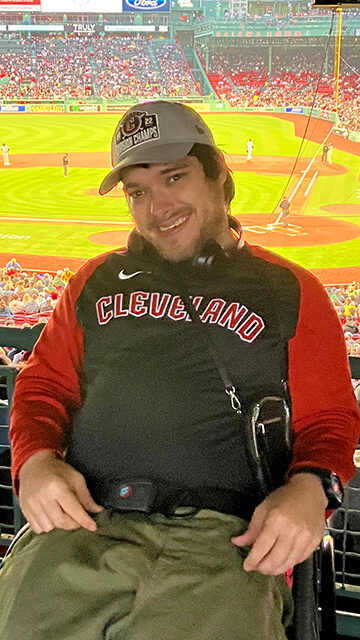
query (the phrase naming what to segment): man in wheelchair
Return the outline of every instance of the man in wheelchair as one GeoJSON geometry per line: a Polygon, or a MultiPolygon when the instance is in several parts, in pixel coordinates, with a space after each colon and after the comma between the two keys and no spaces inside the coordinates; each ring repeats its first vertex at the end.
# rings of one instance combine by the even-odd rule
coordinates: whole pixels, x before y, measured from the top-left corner
{"type": "Polygon", "coordinates": [[[102,195],[121,182],[135,226],[126,247],[90,260],[70,281],[16,385],[11,422],[14,486],[30,527],[6,559],[0,575],[0,640],[249,640],[284,640],[294,604],[283,573],[312,554],[323,534],[325,509],[337,506],[343,485],[354,475],[353,454],[359,435],[359,415],[352,389],[342,332],[335,312],[323,288],[310,273],[273,253],[245,243],[239,222],[228,214],[235,190],[233,179],[207,125],[197,113],[182,104],[157,101],[132,106],[119,122],[112,141],[112,169],[99,187],[102,195]]]}

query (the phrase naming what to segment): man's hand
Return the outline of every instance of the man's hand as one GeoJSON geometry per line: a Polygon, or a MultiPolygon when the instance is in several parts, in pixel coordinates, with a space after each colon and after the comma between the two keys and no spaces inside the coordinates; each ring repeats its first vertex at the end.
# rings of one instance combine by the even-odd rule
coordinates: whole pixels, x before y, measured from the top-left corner
{"type": "Polygon", "coordinates": [[[29,522],[33,530],[38,534],[49,531],[55,528],[71,530],[83,527],[91,531],[96,531],[96,524],[88,513],[98,513],[104,509],[95,503],[90,494],[83,476],[71,466],[58,458],[54,452],[46,450],[37,453],[27,460],[21,468],[19,475],[20,488],[19,493],[20,505],[25,517],[29,522]]]}
{"type": "Polygon", "coordinates": [[[250,522],[248,530],[242,535],[231,540],[237,546],[253,545],[250,552],[244,563],[244,569],[248,571],[255,570],[266,575],[279,575],[309,557],[321,540],[325,524],[325,512],[327,501],[320,479],[316,476],[308,473],[300,473],[291,477],[287,484],[273,492],[256,509],[250,522]]]}

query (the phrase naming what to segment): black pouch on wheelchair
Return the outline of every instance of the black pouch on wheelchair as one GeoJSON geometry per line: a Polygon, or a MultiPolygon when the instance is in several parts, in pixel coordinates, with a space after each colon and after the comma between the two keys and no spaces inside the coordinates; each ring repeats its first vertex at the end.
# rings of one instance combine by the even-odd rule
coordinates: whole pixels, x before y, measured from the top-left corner
{"type": "Polygon", "coordinates": [[[266,497],[270,492],[284,484],[286,474],[290,463],[292,452],[292,445],[290,411],[286,401],[281,396],[269,395],[249,403],[245,410],[246,434],[247,447],[250,463],[261,498],[266,497]]]}

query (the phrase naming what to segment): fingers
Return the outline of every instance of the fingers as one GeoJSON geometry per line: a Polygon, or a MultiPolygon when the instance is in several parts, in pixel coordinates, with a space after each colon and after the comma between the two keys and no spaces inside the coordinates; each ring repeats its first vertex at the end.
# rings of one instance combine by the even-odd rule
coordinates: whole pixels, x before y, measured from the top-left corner
{"type": "Polygon", "coordinates": [[[255,570],[266,575],[279,575],[284,573],[289,569],[309,557],[320,541],[313,538],[303,538],[295,532],[291,536],[285,531],[274,540],[271,535],[262,535],[256,542],[244,563],[244,570],[248,571],[255,570]]]}
{"type": "Polygon", "coordinates": [[[273,512],[264,523],[261,530],[257,521],[254,526],[250,523],[248,531],[244,534],[232,540],[237,546],[253,545],[245,561],[243,567],[246,572],[255,570],[266,575],[279,575],[309,557],[320,542],[321,536],[307,529],[284,521],[273,512]]]}
{"type": "MultiPolygon", "coordinates": [[[[260,571],[260,567],[265,564],[265,566],[269,564],[269,555],[272,551],[272,557],[275,555],[273,551],[274,547],[278,541],[278,537],[274,536],[274,532],[265,527],[254,543],[251,550],[244,563],[244,569],[247,571],[256,570],[260,571]]],[[[271,564],[271,557],[270,562],[271,564]]]]}
{"type": "Polygon", "coordinates": [[[265,512],[263,516],[263,510],[261,504],[255,511],[249,525],[247,531],[243,534],[232,539],[232,542],[237,546],[244,546],[251,545],[255,542],[261,531],[263,524],[265,512]]]}
{"type": "Polygon", "coordinates": [[[75,494],[71,490],[62,492],[58,498],[49,500],[48,496],[40,497],[35,501],[29,501],[26,505],[22,507],[24,515],[36,533],[41,533],[50,531],[55,528],[72,530],[83,527],[91,531],[95,531],[97,527],[96,523],[79,502],[75,494]]]}
{"type": "Polygon", "coordinates": [[[47,511],[39,509],[35,513],[29,512],[24,514],[31,526],[34,532],[38,534],[48,532],[56,528],[70,530],[74,530],[80,528],[80,524],[64,513],[59,504],[54,503],[47,511]]]}
{"type": "Polygon", "coordinates": [[[87,487],[86,482],[83,476],[79,473],[75,471],[74,474],[73,484],[76,495],[80,503],[84,508],[87,512],[94,513],[99,513],[103,511],[103,507],[97,504],[92,497],[87,487]]]}
{"type": "Polygon", "coordinates": [[[51,521],[48,516],[44,513],[40,512],[34,514],[27,510],[23,512],[26,519],[35,533],[39,534],[44,532],[49,531],[53,528],[51,521]]]}
{"type": "MultiPolygon", "coordinates": [[[[76,496],[72,492],[68,492],[63,495],[60,504],[61,508],[66,516],[71,518],[79,526],[89,530],[90,531],[95,531],[97,527],[96,523],[83,507],[76,496]]],[[[67,527],[61,526],[60,528],[69,528],[67,527]]]]}
{"type": "Polygon", "coordinates": [[[103,509],[93,499],[86,485],[84,477],[71,466],[49,454],[34,454],[33,459],[23,465],[20,481],[20,490],[19,495],[22,511],[36,533],[48,532],[55,528],[73,530],[82,527],[94,532],[97,528],[96,523],[89,513],[100,513],[103,509]]]}
{"type": "Polygon", "coordinates": [[[321,486],[318,486],[317,478],[301,478],[300,474],[292,483],[279,489],[269,496],[256,509],[245,533],[232,539],[233,543],[237,546],[251,546],[251,550],[244,562],[244,570],[249,571],[255,570],[267,575],[279,575],[309,557],[320,542],[324,528],[324,507],[325,500],[321,486]],[[309,500],[309,485],[312,490],[312,500],[309,500]]]}

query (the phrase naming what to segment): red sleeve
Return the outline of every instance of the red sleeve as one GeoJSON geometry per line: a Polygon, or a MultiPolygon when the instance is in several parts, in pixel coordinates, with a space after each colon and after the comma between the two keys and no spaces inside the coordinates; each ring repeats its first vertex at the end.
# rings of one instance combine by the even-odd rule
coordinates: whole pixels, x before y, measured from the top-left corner
{"type": "Polygon", "coordinates": [[[334,308],[326,292],[317,280],[305,271],[301,271],[297,273],[301,288],[301,296],[299,317],[296,334],[289,344],[289,388],[291,393],[294,436],[294,455],[291,468],[295,469],[303,465],[316,466],[333,470],[339,475],[343,483],[348,482],[355,472],[353,460],[353,456],[360,434],[360,416],[352,385],[343,331],[334,308]]]}
{"type": "Polygon", "coordinates": [[[352,384],[343,331],[335,309],[322,284],[309,272],[295,264],[258,247],[251,247],[252,253],[266,260],[286,267],[294,273],[300,286],[300,307],[295,336],[289,341],[288,381],[292,404],[292,417],[294,437],[294,451],[290,471],[303,466],[313,466],[332,470],[338,474],[343,484],[347,483],[355,472],[353,457],[360,434],[360,415],[352,384]]]}
{"type": "Polygon", "coordinates": [[[83,357],[83,331],[77,320],[75,305],[86,281],[108,254],[103,255],[90,261],[73,276],[61,297],[49,321],[36,344],[26,366],[17,377],[12,405],[10,427],[10,437],[12,445],[12,473],[16,490],[18,490],[18,474],[21,467],[29,457],[42,450],[52,450],[63,456],[66,437],[74,411],[81,405],[81,373],[83,357]]]}

